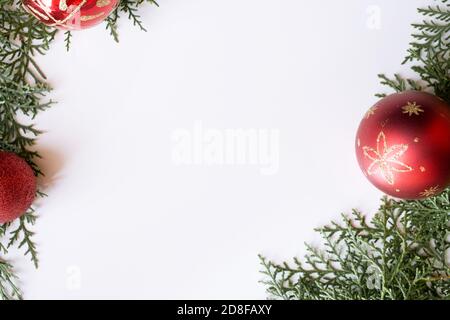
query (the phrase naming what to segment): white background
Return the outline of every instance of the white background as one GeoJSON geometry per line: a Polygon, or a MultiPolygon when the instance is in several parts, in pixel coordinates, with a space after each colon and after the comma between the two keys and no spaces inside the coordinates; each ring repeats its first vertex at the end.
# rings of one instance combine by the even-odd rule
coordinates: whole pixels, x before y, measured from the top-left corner
{"type": "Polygon", "coordinates": [[[46,131],[37,146],[45,158],[40,162],[48,177],[42,180],[49,197],[40,201],[38,211],[41,216],[36,227],[41,263],[37,272],[20,254],[14,257],[26,298],[62,299],[83,298],[153,298],[218,299],[265,298],[257,256],[259,252],[278,261],[304,254],[304,241],[318,243],[313,230],[355,207],[370,213],[374,212],[381,194],[367,182],[357,166],[354,154],[354,135],[362,115],[376,101],[373,94],[382,90],[375,75],[382,72],[390,74],[407,70],[400,64],[410,41],[411,23],[420,20],[416,8],[432,2],[421,0],[323,0],[319,1],[293,0],[160,0],[160,8],[148,6],[140,11],[149,32],[140,32],[124,19],[120,24],[120,44],[114,43],[102,26],[75,34],[71,51],[66,53],[61,33],[50,51],[40,62],[55,90],[51,97],[60,103],[37,119],[38,127],[46,131]],[[172,146],[171,135],[176,128],[192,129],[197,120],[208,128],[271,128],[280,130],[280,167],[277,175],[263,176],[256,166],[175,166],[171,159],[172,146]],[[380,8],[380,29],[371,24],[371,5],[380,8]]]}

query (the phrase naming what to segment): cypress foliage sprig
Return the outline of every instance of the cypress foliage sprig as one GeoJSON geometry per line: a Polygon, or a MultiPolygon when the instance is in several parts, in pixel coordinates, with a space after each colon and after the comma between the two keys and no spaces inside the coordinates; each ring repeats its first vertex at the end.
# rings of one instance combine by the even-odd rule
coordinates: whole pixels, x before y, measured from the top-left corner
{"type": "Polygon", "coordinates": [[[307,254],[304,262],[294,258],[293,264],[285,263],[278,265],[260,256],[266,278],[263,282],[272,298],[311,300],[356,300],[379,299],[404,300],[448,299],[450,295],[450,267],[446,259],[450,246],[447,238],[450,233],[450,189],[439,196],[421,201],[397,201],[384,197],[378,213],[370,220],[356,209],[349,217],[343,215],[343,223],[333,223],[329,226],[318,229],[324,240],[324,250],[307,245],[307,254]]]}
{"type": "MultiPolygon", "coordinates": [[[[266,286],[269,297],[274,299],[327,300],[381,299],[400,300],[450,299],[450,188],[440,195],[422,201],[399,201],[384,197],[378,211],[371,220],[355,209],[350,216],[343,215],[343,223],[335,223],[317,230],[325,241],[322,250],[306,244],[307,253],[303,261],[295,258],[292,263],[277,264],[260,255],[264,279],[262,283],[266,286]]],[[[423,23],[413,24],[415,32],[404,64],[411,64],[411,69],[417,73],[418,80],[406,79],[397,74],[392,79],[384,75],[379,75],[382,84],[397,92],[408,90],[423,90],[432,91],[440,97],[450,103],[450,3],[446,0],[439,0],[440,4],[418,10],[424,17],[423,23]]],[[[384,93],[377,97],[385,97],[384,93]]]]}
{"type": "MultiPolygon", "coordinates": [[[[124,15],[136,26],[142,31],[147,31],[141,18],[138,12],[141,7],[145,4],[150,4],[159,7],[158,3],[154,0],[121,0],[117,8],[105,19],[106,25],[106,30],[109,30],[110,35],[113,37],[114,41],[119,42],[118,23],[120,17],[124,15]]],[[[71,45],[72,31],[65,31],[65,39],[66,49],[69,50],[71,45]]]]}
{"type": "MultiPolygon", "coordinates": [[[[34,160],[41,157],[35,149],[36,139],[42,133],[32,122],[38,114],[52,106],[53,102],[45,98],[51,90],[45,75],[38,65],[36,58],[47,53],[58,30],[42,24],[22,8],[20,0],[0,0],[0,149],[15,152],[29,163],[37,177],[44,174],[34,160]],[[19,122],[19,115],[25,116],[19,122]]],[[[8,253],[8,249],[14,246],[24,249],[24,254],[29,256],[37,269],[38,265],[37,247],[34,241],[32,227],[36,223],[37,215],[34,208],[30,208],[23,217],[12,223],[0,225],[0,299],[20,299],[22,296],[17,285],[12,265],[2,258],[8,253]]],[[[125,14],[134,24],[144,29],[142,22],[137,12],[139,7],[146,2],[157,4],[152,0],[122,0],[113,14],[107,19],[106,24],[114,38],[118,41],[117,28],[117,21],[121,14],[125,14]]],[[[72,36],[71,32],[65,32],[65,43],[68,50],[70,46],[72,36]]],[[[45,196],[44,192],[38,191],[38,196],[45,196]]]]}
{"type": "MultiPolygon", "coordinates": [[[[36,176],[43,175],[35,160],[41,156],[34,149],[36,138],[42,133],[30,122],[41,112],[52,106],[52,101],[44,100],[50,89],[45,80],[45,76],[35,61],[36,56],[44,54],[48,51],[50,43],[54,38],[56,31],[41,24],[23,10],[17,0],[0,0],[0,145],[0,149],[15,152],[27,161],[33,169],[36,176]],[[22,115],[25,119],[19,122],[18,115],[22,115]]],[[[33,239],[32,227],[37,219],[34,209],[30,208],[18,221],[2,225],[0,235],[0,255],[4,255],[13,246],[24,249],[24,254],[29,256],[36,267],[38,267],[38,260],[36,246],[33,239]]],[[[12,265],[0,259],[0,298],[4,299],[21,297],[18,287],[14,283],[16,278],[13,273],[12,265]]],[[[43,196],[42,192],[38,191],[38,195],[43,196]]]]}
{"type": "Polygon", "coordinates": [[[12,267],[10,264],[4,261],[0,260],[0,300],[22,299],[22,295],[19,289],[16,284],[16,277],[13,272],[12,267]]]}
{"type": "Polygon", "coordinates": [[[117,24],[121,13],[127,17],[131,22],[132,20],[133,25],[138,27],[142,31],[147,31],[141,18],[138,12],[143,5],[147,3],[152,5],[159,6],[155,0],[121,0],[118,7],[106,20],[106,29],[109,30],[111,35],[116,42],[120,41],[119,40],[119,36],[117,30],[117,24]]]}

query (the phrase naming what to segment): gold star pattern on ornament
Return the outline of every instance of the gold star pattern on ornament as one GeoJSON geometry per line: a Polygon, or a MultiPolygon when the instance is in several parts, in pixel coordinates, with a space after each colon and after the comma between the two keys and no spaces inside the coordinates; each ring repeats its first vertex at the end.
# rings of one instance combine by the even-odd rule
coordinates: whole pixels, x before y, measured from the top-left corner
{"type": "Polygon", "coordinates": [[[388,184],[393,185],[395,184],[394,172],[401,173],[411,172],[414,169],[399,160],[405,153],[408,149],[408,145],[402,144],[394,145],[388,148],[386,137],[383,131],[381,131],[377,138],[377,144],[376,149],[366,146],[363,149],[366,157],[373,161],[367,169],[367,173],[371,176],[380,173],[383,178],[388,184]]]}
{"type": "Polygon", "coordinates": [[[375,113],[378,109],[378,107],[376,106],[371,107],[367,112],[366,111],[365,118],[368,119],[373,115],[375,114],[375,113]]]}
{"type": "Polygon", "coordinates": [[[105,12],[100,12],[100,13],[93,15],[85,15],[80,17],[80,20],[84,22],[99,18],[100,17],[105,14],[103,13],[105,12]]]}
{"type": "Polygon", "coordinates": [[[415,102],[408,102],[406,106],[402,107],[403,111],[404,114],[408,114],[410,116],[416,115],[419,116],[420,114],[426,112],[421,108],[423,107],[419,105],[415,102]]]}
{"type": "Polygon", "coordinates": [[[421,191],[420,196],[425,197],[431,197],[436,195],[439,189],[439,186],[435,186],[428,189],[424,189],[426,190],[422,192],[421,191]]]}
{"type": "Polygon", "coordinates": [[[110,0],[97,0],[96,5],[96,6],[100,8],[103,7],[108,6],[110,4],[110,0]]]}

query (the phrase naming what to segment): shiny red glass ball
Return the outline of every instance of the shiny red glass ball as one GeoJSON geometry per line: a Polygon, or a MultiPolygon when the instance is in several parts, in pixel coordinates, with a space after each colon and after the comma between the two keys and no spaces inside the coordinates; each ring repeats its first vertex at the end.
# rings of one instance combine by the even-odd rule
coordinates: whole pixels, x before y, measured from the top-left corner
{"type": "Polygon", "coordinates": [[[25,160],[13,153],[0,151],[0,225],[12,221],[26,213],[26,211],[31,205],[35,198],[36,190],[36,178],[32,169],[25,160]]]}
{"type": "Polygon", "coordinates": [[[394,197],[404,199],[421,199],[436,195],[450,185],[450,105],[434,95],[423,92],[413,91],[407,91],[388,96],[369,109],[361,123],[357,133],[356,142],[356,153],[359,164],[366,177],[379,189],[385,193],[394,197]]]}
{"type": "Polygon", "coordinates": [[[102,22],[115,9],[118,4],[119,0],[23,0],[24,7],[33,15],[44,24],[62,29],[71,30],[78,30],[88,28],[102,22]]]}

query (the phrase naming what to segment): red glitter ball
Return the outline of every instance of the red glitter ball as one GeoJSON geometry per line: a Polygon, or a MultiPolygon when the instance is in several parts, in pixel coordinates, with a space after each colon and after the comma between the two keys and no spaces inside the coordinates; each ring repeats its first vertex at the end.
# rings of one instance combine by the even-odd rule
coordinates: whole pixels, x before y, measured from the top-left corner
{"type": "Polygon", "coordinates": [[[25,160],[13,153],[0,151],[0,223],[2,224],[13,221],[24,214],[31,205],[35,198],[36,192],[36,178],[32,169],[25,160]]]}

